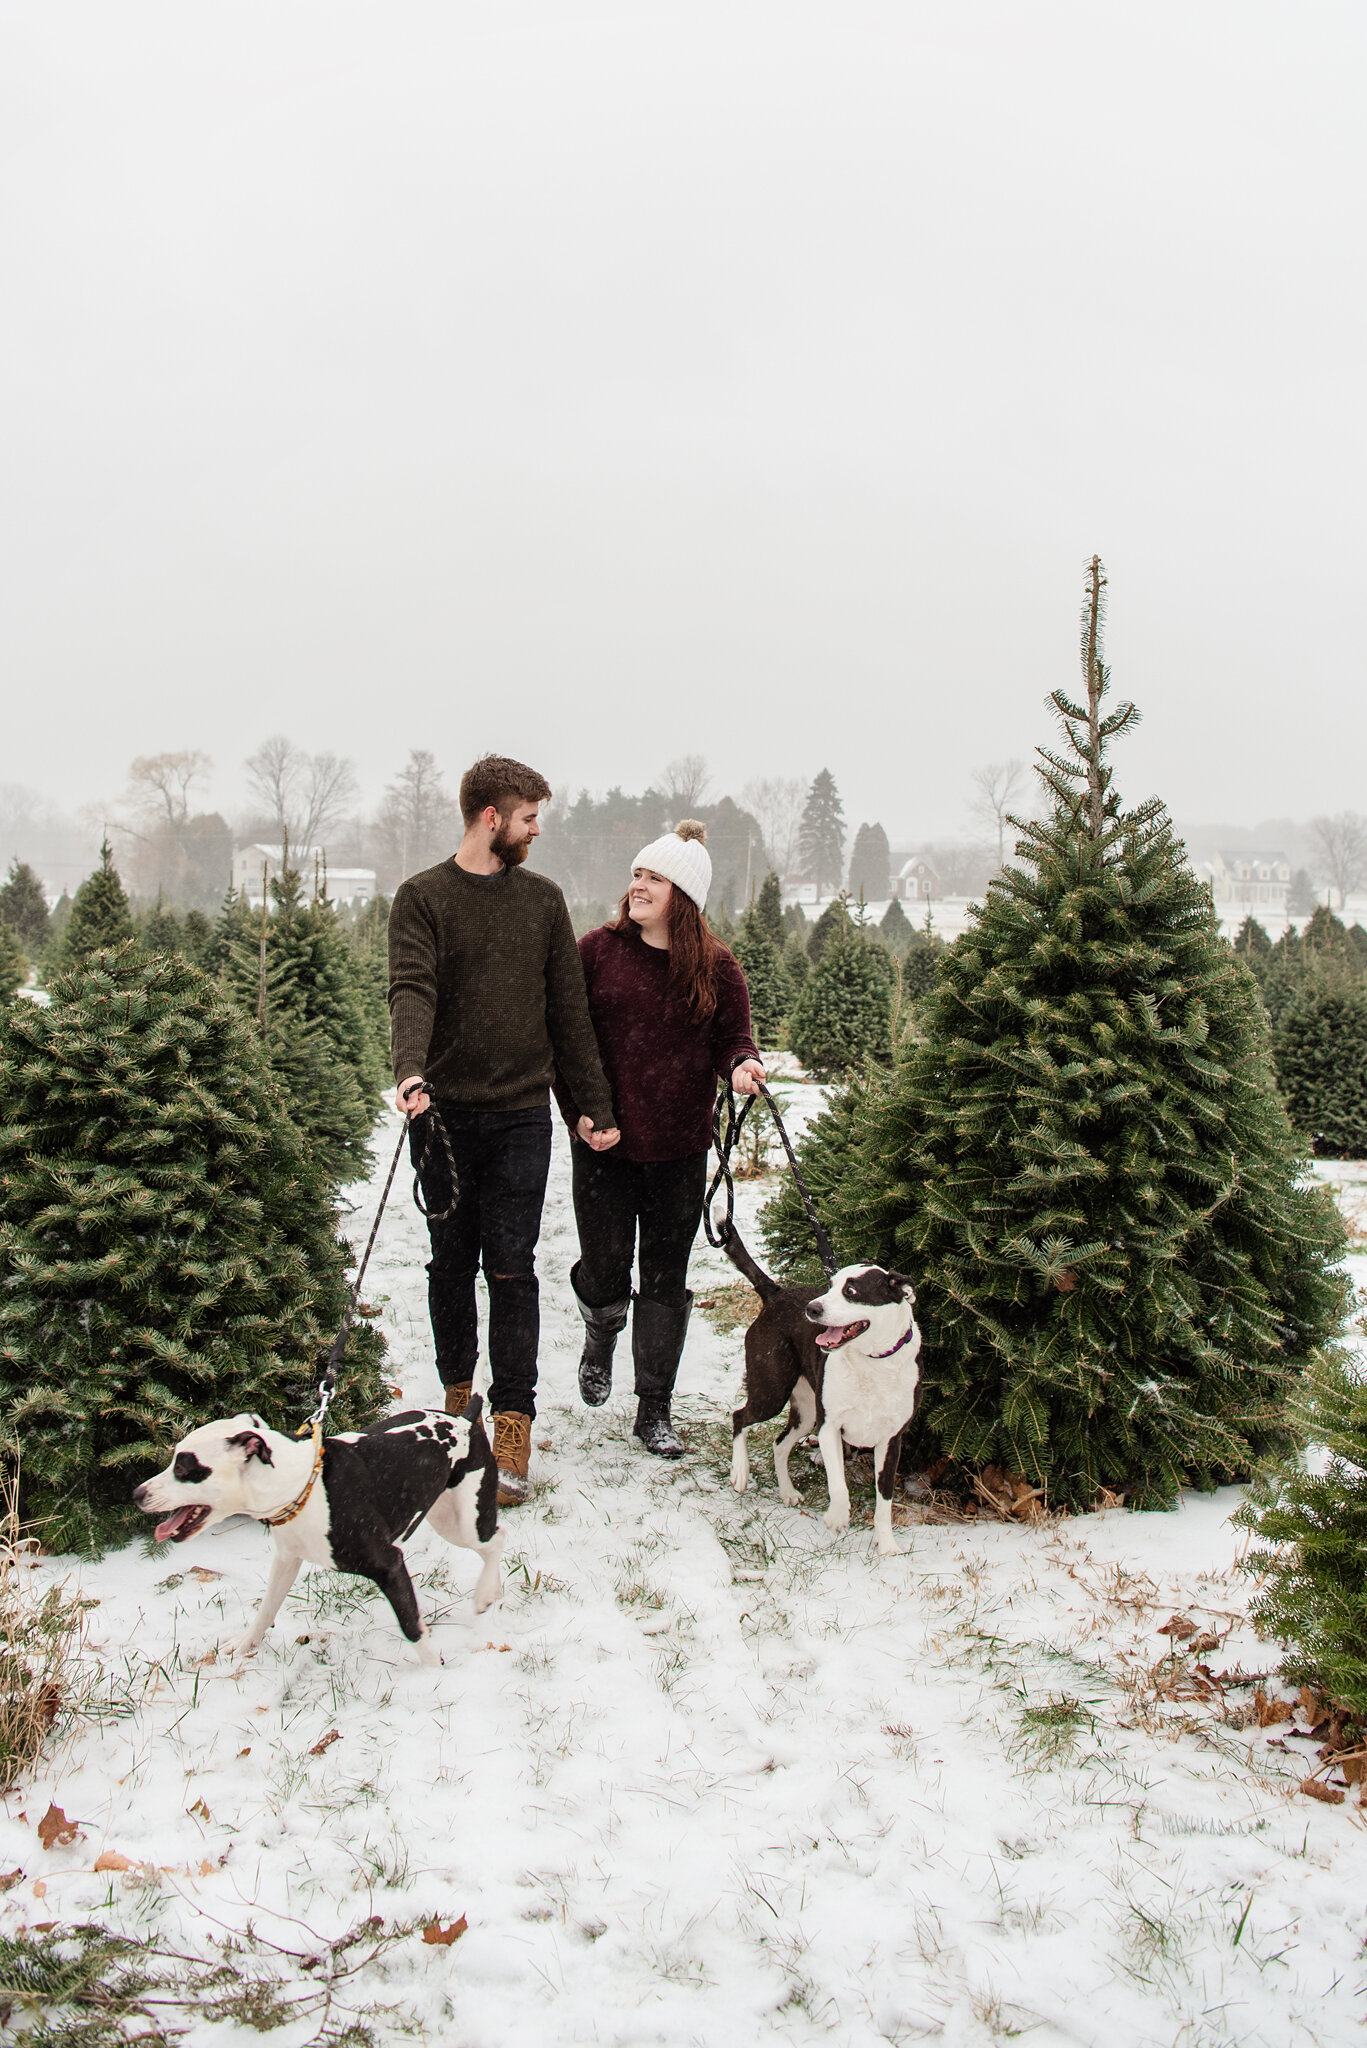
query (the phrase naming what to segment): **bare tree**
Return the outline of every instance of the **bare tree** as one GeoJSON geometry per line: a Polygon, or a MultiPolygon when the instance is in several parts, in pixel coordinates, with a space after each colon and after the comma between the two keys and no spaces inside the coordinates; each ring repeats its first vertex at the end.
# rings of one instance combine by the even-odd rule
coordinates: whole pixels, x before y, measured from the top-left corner
{"type": "Polygon", "coordinates": [[[436,863],[452,852],[462,833],[458,806],[447,789],[433,754],[427,749],[414,749],[394,781],[387,788],[376,820],[376,835],[383,855],[386,879],[396,881],[436,863]]]}
{"type": "Polygon", "coordinates": [[[196,784],[207,780],[213,765],[210,757],[197,749],[136,757],[129,770],[127,800],[135,811],[175,830],[183,826],[189,817],[191,792],[196,784]]]}
{"type": "Polygon", "coordinates": [[[265,741],[245,763],[250,787],[269,816],[281,842],[300,849],[321,845],[330,829],[341,822],[358,790],[351,762],[328,750],[309,755],[282,734],[265,741]]]}
{"type": "Polygon", "coordinates": [[[808,785],[800,778],[758,778],[747,783],[741,792],[741,802],[759,822],[769,857],[782,878],[789,876],[796,868],[798,833],[808,785]]]}
{"type": "Polygon", "coordinates": [[[1004,835],[1008,811],[1027,785],[1026,765],[1017,757],[1006,761],[989,763],[973,771],[971,779],[975,792],[971,805],[973,814],[996,830],[999,867],[1004,865],[1004,835]]]}
{"type": "Polygon", "coordinates": [[[711,777],[706,759],[700,754],[689,753],[671,760],[666,766],[660,779],[660,787],[676,820],[687,815],[705,800],[711,777]]]}
{"type": "Polygon", "coordinates": [[[1342,812],[1333,816],[1318,816],[1310,822],[1310,836],[1315,850],[1317,874],[1338,892],[1340,909],[1345,908],[1347,895],[1360,885],[1367,875],[1367,818],[1353,812],[1342,812]]]}

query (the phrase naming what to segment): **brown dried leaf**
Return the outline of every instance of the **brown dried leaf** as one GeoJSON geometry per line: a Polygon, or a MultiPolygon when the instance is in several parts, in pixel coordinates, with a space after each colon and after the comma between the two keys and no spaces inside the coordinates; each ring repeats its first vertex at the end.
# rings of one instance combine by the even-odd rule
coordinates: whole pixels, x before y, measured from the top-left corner
{"type": "Polygon", "coordinates": [[[211,1822],[211,1814],[204,1799],[200,1797],[187,1811],[189,1816],[201,1818],[206,1823],[211,1822]]]}
{"type": "Polygon", "coordinates": [[[1367,1781],[1367,1750],[1337,1758],[1338,1767],[1347,1784],[1362,1784],[1367,1781]]]}
{"type": "Polygon", "coordinates": [[[340,1739],[340,1732],[334,1728],[327,1733],[314,1745],[309,1749],[308,1754],[312,1756],[321,1756],[334,1743],[340,1739]]]}
{"type": "Polygon", "coordinates": [[[236,1753],[237,1760],[241,1760],[251,1754],[251,1749],[250,1745],[236,1753]]]}
{"type": "Polygon", "coordinates": [[[202,1583],[214,1582],[222,1576],[221,1572],[201,1566],[196,1565],[189,1568],[186,1575],[191,1577],[202,1583]]]}
{"type": "Polygon", "coordinates": [[[40,1879],[35,1881],[33,1888],[33,1897],[38,1900],[45,1898],[47,1893],[47,1886],[44,1880],[40,1879]]]}
{"type": "Polygon", "coordinates": [[[116,1851],[107,1850],[100,1853],[93,1866],[94,1872],[121,1872],[135,1868],[134,1861],[116,1851]]]}
{"type": "Polygon", "coordinates": [[[450,1946],[455,1943],[467,1930],[467,1918],[464,1914],[444,1928],[441,1924],[439,1918],[423,1926],[422,1937],[425,1944],[450,1946]]]}
{"type": "Polygon", "coordinates": [[[17,1868],[9,1873],[0,1874],[0,1893],[6,1892],[13,1888],[16,1884],[22,1881],[25,1875],[22,1869],[17,1868]]]}
{"type": "Polygon", "coordinates": [[[1194,1655],[1206,1655],[1219,1648],[1219,1639],[1217,1635],[1207,1631],[1192,1638],[1188,1646],[1190,1652],[1194,1655]]]}
{"type": "Polygon", "coordinates": [[[1318,1726],[1326,1717],[1329,1711],[1329,1702],[1318,1698],[1309,1686],[1302,1685],[1298,1698],[1298,1703],[1312,1727],[1318,1726]]]}
{"type": "Polygon", "coordinates": [[[44,1849],[50,1850],[55,1846],[65,1846],[74,1842],[80,1834],[79,1824],[68,1819],[63,1810],[51,1803],[49,1808],[38,1826],[38,1835],[44,1849]]]}
{"type": "Polygon", "coordinates": [[[1343,1790],[1329,1785],[1316,1778],[1306,1778],[1299,1786],[1300,1792],[1323,1803],[1342,1804],[1346,1796],[1343,1790]]]}
{"type": "Polygon", "coordinates": [[[1175,1642],[1184,1642],[1196,1635],[1197,1631],[1196,1625],[1185,1616],[1174,1613],[1156,1632],[1171,1638],[1175,1642]]]}
{"type": "Polygon", "coordinates": [[[1270,1699],[1259,1687],[1254,1696],[1254,1704],[1258,1725],[1263,1728],[1292,1720],[1294,1712],[1294,1703],[1289,1700],[1270,1699]]]}

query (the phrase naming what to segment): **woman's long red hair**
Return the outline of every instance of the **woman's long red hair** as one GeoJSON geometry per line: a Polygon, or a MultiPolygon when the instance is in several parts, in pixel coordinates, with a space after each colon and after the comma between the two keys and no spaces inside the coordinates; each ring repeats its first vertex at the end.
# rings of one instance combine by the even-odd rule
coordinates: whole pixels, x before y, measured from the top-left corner
{"type": "MultiPolygon", "coordinates": [[[[715,1013],[717,999],[716,976],[720,962],[734,957],[709,929],[704,916],[694,901],[679,885],[672,885],[668,913],[669,991],[683,1001],[692,1018],[700,1024],[709,1024],[715,1013]]],[[[613,930],[626,931],[632,928],[628,893],[622,897],[613,930]]]]}

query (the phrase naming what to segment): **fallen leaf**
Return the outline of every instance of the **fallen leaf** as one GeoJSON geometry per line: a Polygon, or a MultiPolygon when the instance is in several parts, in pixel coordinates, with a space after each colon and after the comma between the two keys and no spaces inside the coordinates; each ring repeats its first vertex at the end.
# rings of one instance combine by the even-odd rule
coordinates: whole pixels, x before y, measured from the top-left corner
{"type": "Polygon", "coordinates": [[[206,1823],[211,1822],[211,1814],[204,1799],[200,1797],[187,1811],[188,1816],[201,1818],[206,1823]]]}
{"type": "Polygon", "coordinates": [[[1162,1625],[1158,1628],[1157,1633],[1168,1636],[1174,1642],[1184,1642],[1196,1635],[1196,1625],[1184,1616],[1175,1613],[1162,1625]]]}
{"type": "Polygon", "coordinates": [[[438,1918],[423,1926],[422,1937],[425,1944],[436,1945],[451,1945],[467,1931],[467,1917],[462,1914],[458,1919],[446,1927],[442,1926],[438,1918]]]}
{"type": "Polygon", "coordinates": [[[222,1858],[217,1864],[206,1858],[200,1864],[198,1872],[199,1877],[206,1877],[213,1874],[217,1868],[221,1867],[222,1858]]]}
{"type": "Polygon", "coordinates": [[[22,1869],[17,1868],[11,1872],[0,1875],[0,1893],[7,1892],[23,1879],[25,1874],[22,1869]]]}
{"type": "Polygon", "coordinates": [[[1192,1638],[1188,1646],[1191,1653],[1195,1655],[1205,1655],[1219,1648],[1219,1639],[1214,1633],[1204,1632],[1192,1638]]]}
{"type": "Polygon", "coordinates": [[[309,1749],[308,1754],[312,1756],[321,1756],[334,1743],[340,1739],[340,1732],[334,1728],[327,1733],[314,1745],[309,1749]]]}
{"type": "Polygon", "coordinates": [[[238,1761],[245,1758],[251,1754],[251,1749],[250,1745],[236,1753],[238,1761]]]}
{"type": "Polygon", "coordinates": [[[54,1930],[59,1924],[56,1920],[38,1923],[33,1923],[34,1931],[44,1933],[54,1930]]]}
{"type": "Polygon", "coordinates": [[[133,1860],[116,1851],[106,1849],[97,1858],[93,1866],[94,1872],[121,1872],[135,1868],[133,1860]]]}
{"type": "Polygon", "coordinates": [[[1306,1778],[1300,1785],[1299,1792],[1324,1803],[1343,1804],[1346,1795],[1343,1790],[1329,1785],[1316,1778],[1306,1778]]]}
{"type": "Polygon", "coordinates": [[[197,1659],[193,1660],[193,1668],[205,1668],[215,1665],[217,1658],[217,1652],[215,1648],[211,1648],[197,1659]]]}
{"type": "Polygon", "coordinates": [[[1289,1700],[1270,1699],[1259,1688],[1254,1695],[1254,1707],[1259,1727],[1265,1727],[1292,1720],[1295,1704],[1289,1700]]]}
{"type": "Polygon", "coordinates": [[[222,1579],[222,1572],[211,1572],[207,1564],[192,1564],[189,1570],[185,1575],[187,1579],[198,1579],[201,1586],[207,1586],[211,1579],[222,1579]]]}
{"type": "Polygon", "coordinates": [[[51,1803],[48,1810],[38,1825],[38,1836],[44,1848],[50,1850],[55,1846],[66,1846],[75,1841],[80,1833],[79,1824],[68,1819],[63,1810],[51,1803]]]}
{"type": "Polygon", "coordinates": [[[1067,1293],[1075,1290],[1077,1285],[1076,1275],[1070,1271],[1064,1271],[1055,1276],[1055,1284],[1058,1291],[1067,1293]]]}
{"type": "Polygon", "coordinates": [[[296,1644],[301,1645],[308,1645],[312,1638],[307,1634],[303,1634],[296,1637],[296,1644]]]}
{"type": "Polygon", "coordinates": [[[1338,1767],[1346,1783],[1350,1785],[1367,1783],[1367,1751],[1338,1759],[1338,1767]]]}
{"type": "Polygon", "coordinates": [[[46,1897],[47,1891],[46,1881],[40,1879],[35,1881],[33,1888],[33,1897],[40,1900],[46,1897]]]}

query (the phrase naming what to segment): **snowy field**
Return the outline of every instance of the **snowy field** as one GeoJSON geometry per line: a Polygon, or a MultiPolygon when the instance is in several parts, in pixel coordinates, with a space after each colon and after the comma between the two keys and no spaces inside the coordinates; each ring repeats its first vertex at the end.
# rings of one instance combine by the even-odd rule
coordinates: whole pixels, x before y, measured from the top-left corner
{"type": "MultiPolygon", "coordinates": [[[[1060,1523],[903,1525],[898,1559],[875,1557],[865,1479],[848,1535],[825,1531],[821,1475],[801,1463],[807,1510],[782,1509],[758,1431],[752,1491],[737,1499],[725,1479],[742,1344],[694,1313],[678,1406],[692,1454],[676,1468],[653,1462],[631,1440],[628,1394],[590,1414],[574,1394],[579,1331],[564,1281],[574,1253],[566,1146],[559,1134],[543,1243],[543,1406],[534,1430],[534,1501],[510,1514],[506,1603],[477,1620],[467,1600],[476,1562],[421,1531],[409,1551],[445,1668],[419,1670],[384,1604],[366,1583],[320,1572],[300,1581],[261,1654],[237,1671],[214,1648],[242,1630],[265,1580],[269,1538],[250,1526],[155,1556],[143,1542],[78,1571],[111,1706],[6,1803],[0,1826],[1,1924],[95,1921],[198,1952],[247,1925],[288,1954],[287,1972],[307,1996],[328,1943],[371,1915],[409,1931],[342,1987],[327,2026],[359,2009],[379,2042],[417,2039],[458,2048],[569,2048],[569,2044],[984,2043],[1019,2034],[1041,2044],[1360,2043],[1366,2002],[1367,1838],[1357,1804],[1318,1805],[1294,1791],[1316,1756],[1290,1725],[1239,1727],[1248,1690],[1200,1691],[1158,1627],[1177,1612],[1221,1640],[1203,1659],[1215,1673],[1268,1671],[1275,1654],[1247,1629],[1233,1490],[1188,1500],[1174,1515],[1107,1514],[1060,1523]],[[36,1825],[51,1803],[81,1828],[77,1840],[44,1849],[36,1825]],[[469,1929],[449,1945],[422,1937],[463,1917],[469,1929]],[[94,1872],[111,1851],[132,1869],[94,1872]]],[[[379,1307],[406,1402],[438,1399],[424,1311],[423,1232],[400,1181],[367,1295],[379,1307]]],[[[239,2044],[259,2035],[197,2019],[187,2039],[239,2044]]],[[[693,1272],[700,1297],[732,1276],[704,1247],[693,1272]]],[[[318,2011],[271,2036],[283,2048],[318,2037],[318,2011]]],[[[743,1228],[768,1190],[751,1184],[739,1196],[743,1228]]],[[[368,1229],[371,1191],[358,1189],[353,1235],[368,1229]]],[[[386,1164],[394,1123],[376,1134],[386,1164]]]]}

